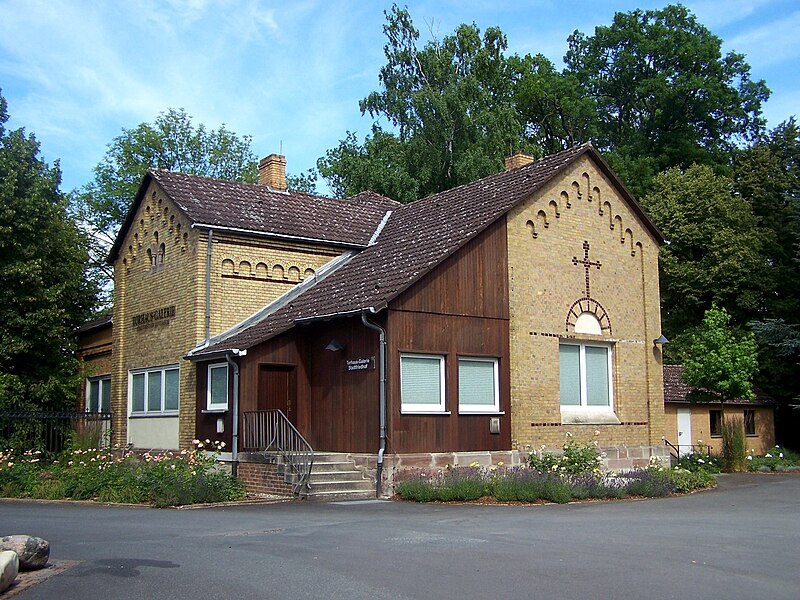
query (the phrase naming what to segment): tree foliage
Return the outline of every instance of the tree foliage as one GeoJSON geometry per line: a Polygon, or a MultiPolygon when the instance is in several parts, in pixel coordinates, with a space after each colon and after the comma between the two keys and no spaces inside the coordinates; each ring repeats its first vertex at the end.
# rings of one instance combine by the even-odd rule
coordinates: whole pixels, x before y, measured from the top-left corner
{"type": "Polygon", "coordinates": [[[528,55],[524,57],[513,56],[508,60],[513,76],[513,99],[522,127],[522,135],[525,146],[539,148],[545,154],[551,154],[597,138],[597,115],[595,100],[587,95],[576,74],[568,70],[558,73],[550,60],[540,54],[534,56],[528,55]]]}
{"type": "MultiPolygon", "coordinates": [[[[94,180],[72,195],[72,203],[81,210],[82,221],[87,228],[91,239],[91,273],[100,283],[105,292],[103,299],[104,305],[109,303],[114,270],[106,262],[106,257],[147,169],[156,168],[236,181],[258,182],[257,160],[251,149],[251,136],[240,136],[221,125],[217,130],[209,130],[202,124],[195,125],[186,111],[169,108],[158,116],[153,123],[142,123],[132,129],[123,129],[121,134],[111,141],[103,158],[94,170],[94,180]]],[[[291,189],[309,192],[315,192],[316,175],[312,172],[286,177],[291,189]]]]}
{"type": "Polygon", "coordinates": [[[735,399],[753,399],[752,381],[758,367],[757,360],[757,345],[752,333],[736,335],[730,326],[730,316],[724,308],[718,308],[716,304],[705,313],[702,323],[697,332],[693,334],[684,365],[683,379],[689,385],[712,393],[722,403],[735,399]]]}
{"type": "Polygon", "coordinates": [[[800,395],[800,381],[797,376],[800,350],[800,270],[800,225],[800,136],[794,117],[777,127],[738,155],[735,165],[735,182],[737,191],[750,203],[759,222],[758,228],[764,242],[767,264],[766,270],[772,282],[772,292],[767,296],[764,314],[758,316],[751,324],[760,344],[758,384],[779,400],[780,427],[778,432],[786,442],[789,435],[797,436],[800,414],[796,411],[786,411],[782,405],[796,403],[800,395]]]}
{"type": "Polygon", "coordinates": [[[123,129],[121,134],[113,139],[100,163],[94,169],[94,180],[83,189],[94,222],[98,229],[116,231],[120,225],[147,169],[152,168],[188,173],[224,179],[254,182],[259,178],[256,159],[250,148],[251,136],[239,137],[222,125],[216,130],[209,130],[202,124],[195,126],[190,115],[183,110],[170,109],[157,116],[153,123],[142,123],[132,129],[123,129]]]}
{"type": "Polygon", "coordinates": [[[58,165],[50,167],[38,157],[39,145],[33,135],[27,135],[23,129],[7,131],[4,126],[8,118],[5,99],[0,95],[0,229],[0,276],[4,289],[0,301],[0,407],[63,407],[74,402],[77,379],[77,363],[71,353],[70,341],[72,331],[87,319],[92,309],[96,291],[84,275],[87,258],[87,241],[80,231],[68,209],[68,201],[58,189],[61,175],[58,165]]]}
{"type": "MultiPolygon", "coordinates": [[[[732,182],[729,178],[715,174],[709,166],[694,165],[683,171],[676,167],[657,175],[653,184],[653,191],[642,200],[643,205],[670,243],[661,249],[660,259],[662,323],[666,335],[672,339],[700,323],[705,310],[715,303],[730,307],[736,323],[745,323],[761,313],[771,286],[761,235],[756,227],[757,221],[748,202],[733,192],[732,182]]],[[[668,350],[675,354],[674,346],[668,350]]]]}
{"type": "Polygon", "coordinates": [[[761,105],[770,95],[764,81],[753,81],[743,55],[732,52],[722,55],[722,40],[713,34],[683,5],[670,5],[661,10],[639,10],[615,14],[611,26],[598,26],[591,37],[577,31],[569,37],[569,50],[565,56],[566,70],[572,72],[596,107],[596,143],[600,149],[609,152],[612,165],[635,192],[646,191],[653,176],[660,171],[675,166],[687,167],[693,163],[724,164],[738,141],[755,139],[762,131],[764,123],[760,115],[761,105]]]}
{"type": "Polygon", "coordinates": [[[730,168],[732,150],[742,141],[755,139],[762,131],[761,105],[770,95],[764,82],[751,80],[750,69],[741,54],[721,52],[722,42],[681,5],[670,5],[661,10],[617,12],[611,25],[597,27],[591,37],[577,31],[570,36],[565,68],[559,73],[544,55],[506,56],[507,41],[501,30],[489,27],[482,35],[477,26],[463,24],[441,39],[434,38],[420,49],[419,35],[407,10],[395,6],[386,13],[386,63],[379,73],[381,88],[360,102],[360,110],[376,119],[371,132],[361,142],[351,133],[317,162],[319,170],[336,194],[349,195],[369,188],[406,202],[502,170],[502,159],[518,150],[547,154],[590,140],[606,155],[632,191],[640,195],[649,190],[656,173],[675,166],[687,169],[693,162],[730,168]]]}
{"type": "Polygon", "coordinates": [[[352,132],[318,162],[318,168],[336,194],[347,196],[369,188],[403,201],[408,201],[470,181],[502,169],[503,159],[521,147],[521,127],[512,98],[512,74],[504,54],[507,44],[505,35],[497,28],[489,28],[482,34],[476,25],[461,24],[453,34],[431,41],[419,48],[419,32],[414,26],[408,11],[394,6],[386,15],[384,30],[387,40],[384,50],[387,62],[378,75],[382,89],[373,92],[360,102],[360,110],[377,120],[362,144],[352,132]],[[387,121],[389,130],[377,123],[381,117],[387,121]]]}

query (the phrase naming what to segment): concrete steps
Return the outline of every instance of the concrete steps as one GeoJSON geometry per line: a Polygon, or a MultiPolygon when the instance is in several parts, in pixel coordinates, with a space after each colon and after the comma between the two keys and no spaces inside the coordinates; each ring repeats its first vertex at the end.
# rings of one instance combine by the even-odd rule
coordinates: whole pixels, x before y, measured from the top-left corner
{"type": "Polygon", "coordinates": [[[345,453],[315,453],[314,462],[309,480],[309,488],[308,499],[318,501],[370,499],[375,497],[375,487],[372,481],[364,477],[363,473],[355,468],[353,461],[348,459],[345,453]]]}
{"type": "MultiPolygon", "coordinates": [[[[356,469],[354,462],[348,458],[347,453],[318,452],[314,456],[314,461],[309,479],[309,485],[306,499],[315,501],[354,500],[375,499],[375,487],[373,482],[365,477],[362,471],[356,469]]],[[[283,465],[279,456],[272,454],[274,462],[278,464],[279,472],[283,472],[285,481],[289,483],[294,483],[297,476],[282,469],[283,465]]]]}

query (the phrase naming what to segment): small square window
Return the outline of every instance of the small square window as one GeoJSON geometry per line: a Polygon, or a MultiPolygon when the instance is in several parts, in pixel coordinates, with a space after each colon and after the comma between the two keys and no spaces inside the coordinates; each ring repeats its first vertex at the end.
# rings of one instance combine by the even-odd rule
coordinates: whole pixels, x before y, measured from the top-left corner
{"type": "Polygon", "coordinates": [[[400,358],[401,400],[401,412],[416,413],[445,413],[445,391],[444,360],[443,356],[413,354],[402,354],[400,358]]]}
{"type": "Polygon", "coordinates": [[[498,360],[481,358],[458,358],[459,413],[499,413],[498,360]]]}

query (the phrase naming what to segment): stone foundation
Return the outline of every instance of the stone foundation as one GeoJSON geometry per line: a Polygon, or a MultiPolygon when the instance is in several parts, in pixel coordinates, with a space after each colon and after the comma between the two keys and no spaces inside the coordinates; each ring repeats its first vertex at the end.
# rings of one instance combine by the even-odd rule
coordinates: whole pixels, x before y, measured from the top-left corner
{"type": "MultiPolygon", "coordinates": [[[[462,467],[476,464],[480,466],[516,466],[527,464],[528,451],[503,451],[397,454],[385,454],[382,476],[382,495],[387,498],[393,495],[395,485],[407,475],[420,471],[434,471],[445,468],[449,465],[462,467]]],[[[603,459],[603,467],[605,471],[620,472],[648,466],[652,460],[656,460],[665,466],[669,466],[669,455],[665,446],[619,446],[599,448],[605,455],[603,459]]],[[[377,456],[373,454],[348,454],[349,458],[353,460],[357,468],[374,482],[377,475],[377,456]]]]}

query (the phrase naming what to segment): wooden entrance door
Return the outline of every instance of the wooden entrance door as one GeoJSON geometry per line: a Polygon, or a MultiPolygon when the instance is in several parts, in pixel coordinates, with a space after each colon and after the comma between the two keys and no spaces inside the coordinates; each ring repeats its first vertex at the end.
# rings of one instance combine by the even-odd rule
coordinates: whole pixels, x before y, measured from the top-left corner
{"type": "Polygon", "coordinates": [[[280,409],[292,423],[296,423],[296,376],[294,366],[286,365],[261,365],[259,372],[258,394],[257,401],[257,410],[280,409]]]}

